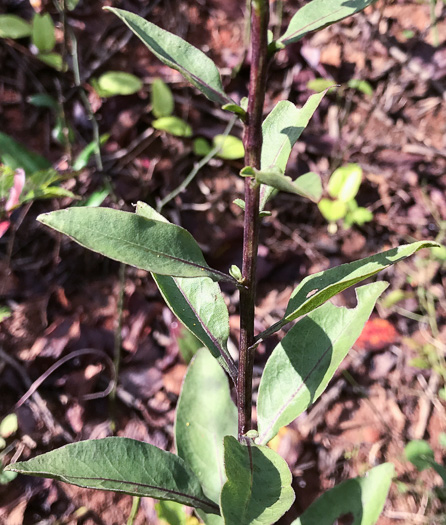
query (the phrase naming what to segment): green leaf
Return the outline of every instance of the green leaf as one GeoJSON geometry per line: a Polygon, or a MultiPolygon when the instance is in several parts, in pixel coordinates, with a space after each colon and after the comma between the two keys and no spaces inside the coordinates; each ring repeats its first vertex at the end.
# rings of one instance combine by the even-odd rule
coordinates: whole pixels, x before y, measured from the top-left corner
{"type": "Polygon", "coordinates": [[[147,21],[135,14],[117,8],[106,7],[105,9],[110,11],[120,18],[144,43],[164,64],[180,72],[191,84],[197,88],[208,98],[212,101],[222,105],[233,102],[224,92],[219,72],[214,62],[201,51],[174,34],[170,33],[147,21]]]}
{"type": "Polygon", "coordinates": [[[429,444],[424,440],[411,440],[406,446],[404,450],[405,457],[409,461],[420,471],[430,468],[435,460],[433,450],[429,444]]]}
{"type": "Polygon", "coordinates": [[[334,222],[345,217],[347,211],[347,207],[345,203],[339,200],[333,200],[322,198],[318,204],[319,210],[325,219],[329,222],[334,222]]]}
{"type": "Polygon", "coordinates": [[[5,38],[18,39],[31,36],[32,31],[32,26],[26,21],[20,17],[15,15],[9,14],[2,14],[0,17],[0,38],[5,38]]]}
{"type": "Polygon", "coordinates": [[[287,323],[313,310],[338,293],[370,277],[396,263],[412,255],[420,249],[438,246],[436,242],[426,241],[420,241],[408,245],[404,245],[356,261],[338,266],[306,277],[293,292],[290,299],[283,319],[258,336],[259,339],[278,331],[287,323]]]}
{"type": "Polygon", "coordinates": [[[355,224],[362,225],[373,220],[373,213],[369,210],[363,207],[358,207],[354,210],[348,212],[345,218],[345,225],[349,226],[355,224]]]}
{"type": "Polygon", "coordinates": [[[172,277],[153,274],[155,281],[164,299],[173,312],[178,318],[210,351],[220,364],[228,373],[235,382],[236,380],[237,370],[227,348],[227,343],[229,336],[229,318],[227,308],[218,285],[208,278],[189,279],[178,277],[172,277]]]}
{"type": "MultiPolygon", "coordinates": [[[[96,141],[92,141],[79,153],[73,163],[72,169],[76,171],[81,170],[87,166],[90,159],[92,155],[98,151],[98,146],[96,141]]],[[[101,146],[105,144],[110,138],[110,134],[107,133],[100,136],[99,142],[101,146]]]]}
{"type": "Polygon", "coordinates": [[[167,117],[162,117],[152,122],[152,126],[156,129],[164,131],[174,136],[183,137],[191,137],[193,133],[191,128],[189,124],[182,119],[178,117],[174,116],[169,116],[167,117]]]}
{"type": "Polygon", "coordinates": [[[41,53],[46,53],[52,51],[56,42],[54,23],[49,13],[46,13],[42,15],[35,13],[32,24],[32,41],[41,53]]]}
{"type": "Polygon", "coordinates": [[[151,96],[152,112],[156,118],[166,117],[170,116],[173,112],[174,108],[174,100],[172,92],[166,83],[160,78],[155,78],[152,83],[151,96]]]}
{"type": "Polygon", "coordinates": [[[316,78],[317,79],[310,80],[307,84],[307,88],[314,91],[319,93],[333,86],[334,82],[332,79],[316,78]]]}
{"type": "Polygon", "coordinates": [[[55,53],[49,52],[51,53],[41,53],[36,56],[42,62],[58,71],[67,71],[67,65],[63,61],[63,57],[59,53],[55,53]]]}
{"type": "MultiPolygon", "coordinates": [[[[206,277],[192,279],[171,277],[166,275],[153,274],[154,279],[163,297],[170,308],[177,317],[209,350],[231,377],[235,384],[237,377],[237,368],[228,350],[227,345],[229,334],[229,314],[218,284],[213,282],[210,278],[206,277]]],[[[136,213],[149,219],[168,222],[166,219],[145,203],[137,202],[136,213]]]]}
{"type": "Polygon", "coordinates": [[[3,470],[0,464],[0,485],[5,485],[9,483],[14,480],[17,476],[17,473],[3,470]]]}
{"type": "Polygon", "coordinates": [[[240,139],[234,136],[216,135],[213,139],[213,143],[214,147],[219,147],[221,148],[216,155],[218,157],[227,160],[235,160],[243,158],[245,153],[243,143],[240,139]]]}
{"type": "Polygon", "coordinates": [[[424,440],[411,440],[406,446],[404,450],[405,457],[420,471],[424,470],[431,467],[440,475],[446,485],[446,468],[435,461],[434,456],[434,452],[430,445],[424,440]]]}
{"type": "Polygon", "coordinates": [[[1,306],[0,304],[0,323],[4,321],[4,320],[8,318],[12,315],[12,309],[6,306],[1,306]]]}
{"type": "Polygon", "coordinates": [[[131,95],[138,92],[143,86],[142,80],[130,73],[119,71],[108,71],[100,76],[97,80],[97,89],[99,96],[106,98],[118,95],[131,95]]]}
{"type": "MultiPolygon", "coordinates": [[[[327,91],[326,90],[321,93],[315,94],[310,97],[302,108],[298,109],[289,101],[280,101],[266,118],[262,125],[262,130],[263,142],[261,156],[261,171],[267,171],[274,167],[278,168],[285,174],[287,164],[292,148],[299,138],[318,106],[327,91]]],[[[263,209],[267,201],[271,196],[274,190],[264,187],[261,191],[261,209],[263,209]]]]}
{"type": "Polygon", "coordinates": [[[371,96],[373,95],[373,89],[369,82],[365,81],[366,80],[355,79],[351,79],[347,84],[349,88],[358,90],[359,91],[366,95],[371,96]]]}
{"type": "Polygon", "coordinates": [[[59,112],[60,106],[58,101],[51,96],[45,93],[38,93],[28,97],[27,101],[36,107],[43,108],[48,108],[59,112]]]}
{"type": "Polygon", "coordinates": [[[316,203],[320,198],[322,193],[322,186],[320,177],[316,173],[310,172],[299,177],[294,181],[289,177],[285,176],[281,170],[275,167],[270,170],[264,171],[254,170],[256,180],[261,183],[278,190],[296,194],[307,198],[316,203]]]}
{"type": "Polygon", "coordinates": [[[104,187],[100,188],[94,192],[83,201],[76,205],[87,207],[97,207],[101,205],[110,194],[111,190],[109,185],[105,185],[104,187]]]}
{"type": "Polygon", "coordinates": [[[211,513],[219,513],[219,508],[203,494],[199,481],[184,461],[176,455],[162,450],[152,445],[131,439],[118,437],[112,437],[103,439],[84,441],[67,445],[27,461],[10,465],[5,469],[15,472],[54,479],[82,487],[99,489],[118,492],[136,496],[145,496],[173,501],[204,510],[211,513]]]}
{"type": "Polygon", "coordinates": [[[229,103],[222,106],[223,110],[236,114],[243,122],[246,118],[246,111],[240,106],[234,103],[229,103]]]}
{"type": "Polygon", "coordinates": [[[300,518],[294,521],[291,525],[332,525],[341,516],[352,514],[354,519],[351,525],[374,525],[382,512],[395,471],[393,464],[385,463],[371,469],[364,477],[359,477],[345,481],[327,491],[315,501],[311,505],[300,518]]]}
{"type": "Polygon", "coordinates": [[[263,144],[261,158],[261,169],[264,170],[277,166],[284,173],[292,148],[302,133],[321,101],[327,90],[322,91],[324,92],[310,96],[304,106],[299,109],[289,101],[280,101],[266,118],[262,125],[263,144]]]}
{"type": "Polygon", "coordinates": [[[70,237],[84,247],[113,259],[141,269],[166,275],[172,275],[180,277],[210,277],[215,280],[227,279],[232,280],[229,276],[208,267],[198,245],[189,232],[180,227],[153,220],[134,214],[108,208],[70,208],[40,215],[37,219],[44,224],[70,237]]]}
{"type": "Polygon", "coordinates": [[[43,157],[29,150],[6,134],[0,132],[0,156],[1,162],[13,169],[22,168],[24,169],[27,175],[29,175],[39,170],[48,169],[52,164],[43,157]]]}
{"type": "Polygon", "coordinates": [[[323,28],[352,15],[364,9],[375,0],[312,0],[305,5],[293,16],[285,33],[278,40],[276,44],[277,49],[298,41],[310,32],[323,28]]]}
{"type": "Polygon", "coordinates": [[[162,525],[164,524],[173,525],[186,525],[187,521],[187,517],[185,511],[184,506],[178,503],[171,501],[160,501],[155,505],[155,509],[162,525]]]}
{"type": "Polygon", "coordinates": [[[446,261],[446,246],[442,245],[438,245],[440,246],[433,248],[431,253],[433,257],[441,261],[446,261]]]}
{"type": "Polygon", "coordinates": [[[349,164],[335,170],[331,176],[328,185],[328,191],[331,197],[336,198],[342,202],[346,203],[354,199],[358,192],[362,181],[362,168],[357,164],[349,164]]]}
{"type": "Polygon", "coordinates": [[[56,186],[47,187],[39,188],[27,192],[21,200],[21,203],[29,202],[34,200],[41,199],[59,198],[66,197],[73,199],[79,198],[75,194],[68,190],[64,188],[56,186]]]}
{"type": "Polygon", "coordinates": [[[77,6],[80,0],[65,0],[65,4],[66,8],[70,11],[74,10],[77,6]]]}
{"type": "Polygon", "coordinates": [[[323,392],[340,364],[359,336],[365,323],[369,317],[377,299],[388,285],[385,281],[362,286],[356,290],[358,306],[351,309],[337,307],[330,303],[325,304],[298,322],[275,348],[267,362],[260,382],[257,406],[259,439],[257,443],[266,444],[276,435],[280,428],[289,424],[311,405],[323,392]]]}
{"type": "Polygon", "coordinates": [[[179,351],[183,360],[188,365],[192,359],[199,349],[203,348],[203,343],[190,331],[184,326],[182,326],[180,334],[177,337],[177,342],[179,351]]]}
{"type": "Polygon", "coordinates": [[[0,436],[3,438],[7,438],[14,434],[18,429],[18,420],[17,415],[13,413],[8,415],[1,421],[0,426],[0,436]]]}
{"type": "Polygon", "coordinates": [[[177,408],[175,428],[175,439],[178,456],[186,462],[200,481],[204,494],[214,502],[218,504],[222,487],[226,480],[224,465],[224,453],[223,440],[225,436],[237,436],[237,410],[232,400],[227,376],[215,360],[206,349],[201,349],[197,353],[189,366],[183,385],[177,408]]]}
{"type": "Polygon", "coordinates": [[[213,148],[212,147],[206,139],[202,138],[198,138],[193,141],[193,151],[195,155],[204,157],[204,156],[208,155],[213,148]]]}
{"type": "Polygon", "coordinates": [[[221,508],[226,525],[270,525],[275,522],[290,508],[296,496],[291,486],[292,478],[291,473],[285,460],[272,450],[267,447],[241,444],[234,437],[228,436],[224,440],[224,454],[226,473],[228,479],[223,488],[221,495],[221,508]]]}

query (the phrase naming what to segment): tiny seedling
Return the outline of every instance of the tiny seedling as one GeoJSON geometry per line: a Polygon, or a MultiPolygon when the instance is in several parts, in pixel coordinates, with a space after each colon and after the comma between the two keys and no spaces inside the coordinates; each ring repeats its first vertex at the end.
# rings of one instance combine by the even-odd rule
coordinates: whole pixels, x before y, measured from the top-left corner
{"type": "Polygon", "coordinates": [[[62,55],[54,51],[56,44],[55,26],[50,14],[48,13],[42,15],[34,13],[31,23],[18,16],[11,14],[4,14],[0,15],[0,38],[19,40],[27,38],[30,39],[30,47],[31,51],[35,57],[49,66],[61,71],[66,70],[66,65],[63,61],[62,55]]]}
{"type": "Polygon", "coordinates": [[[127,72],[117,71],[107,71],[101,75],[96,79],[92,79],[91,83],[97,94],[103,98],[107,98],[119,95],[133,95],[142,89],[143,85],[142,81],[136,76],[127,72]]]}
{"type": "Polygon", "coordinates": [[[328,191],[330,198],[323,198],[319,201],[318,206],[320,211],[324,217],[329,223],[329,231],[334,234],[337,229],[336,223],[341,220],[344,228],[348,228],[355,224],[360,226],[373,219],[373,214],[367,209],[358,205],[355,199],[360,187],[362,180],[362,168],[357,164],[348,164],[346,166],[336,169],[331,176],[328,185],[328,191]]]}
{"type": "MultiPolygon", "coordinates": [[[[6,470],[47,477],[82,486],[165,500],[192,507],[206,524],[248,525],[272,525],[293,505],[292,475],[285,460],[267,445],[282,428],[293,421],[318,399],[359,335],[387,283],[379,281],[357,287],[355,308],[335,307],[329,299],[426,247],[437,246],[432,242],[418,241],[305,277],[292,293],[282,319],[259,334],[254,332],[258,235],[266,205],[277,191],[284,191],[318,203],[322,192],[320,177],[312,172],[293,180],[284,173],[291,150],[327,91],[312,95],[300,109],[290,101],[280,101],[264,120],[263,114],[268,64],[276,52],[306,35],[366,8],[373,0],[311,0],[294,15],[284,34],[272,42],[268,35],[270,5],[268,0],[251,0],[251,69],[247,105],[235,101],[226,93],[217,67],[205,54],[182,39],[129,12],[114,8],[106,8],[124,22],[163,63],[179,71],[188,82],[214,103],[237,116],[243,124],[245,198],[237,200],[244,213],[243,268],[232,267],[228,273],[209,267],[197,242],[185,229],[168,222],[166,218],[145,203],[139,202],[134,213],[105,208],[71,208],[39,216],[42,223],[69,236],[83,246],[118,261],[151,272],[163,298],[181,322],[203,343],[190,363],[177,406],[175,429],[175,454],[149,444],[120,436],[74,443],[26,461],[10,464],[6,470]],[[254,355],[261,341],[298,319],[271,353],[262,374],[256,402],[257,425],[254,429],[252,385],[254,355]],[[229,313],[218,283],[224,281],[240,293],[240,341],[236,360],[228,350],[229,313]],[[231,388],[235,390],[236,405],[232,400],[231,388]]],[[[385,463],[371,469],[366,477],[347,480],[322,495],[295,521],[294,525],[327,525],[349,513],[355,525],[374,524],[382,511],[394,472],[393,464],[385,463]]]]}
{"type": "MultiPolygon", "coordinates": [[[[152,112],[156,119],[152,122],[152,126],[157,130],[164,131],[174,136],[183,137],[193,137],[193,129],[185,120],[173,115],[174,111],[174,100],[173,95],[169,87],[159,78],[155,78],[152,84],[152,94],[151,98],[152,106],[152,112]]],[[[212,146],[205,138],[199,137],[193,140],[193,151],[197,156],[204,157],[208,156],[216,148],[215,156],[227,160],[236,160],[244,157],[244,150],[243,143],[239,138],[230,135],[218,134],[213,139],[212,146]]]]}

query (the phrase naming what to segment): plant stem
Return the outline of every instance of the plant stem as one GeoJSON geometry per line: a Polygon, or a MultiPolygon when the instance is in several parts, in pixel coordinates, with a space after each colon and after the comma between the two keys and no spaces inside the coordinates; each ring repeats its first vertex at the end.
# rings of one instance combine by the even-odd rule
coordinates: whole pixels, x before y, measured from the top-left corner
{"type": "MultiPolygon", "coordinates": [[[[254,324],[258,238],[260,222],[259,215],[259,200],[260,188],[255,179],[248,177],[245,181],[245,206],[242,274],[244,287],[240,289],[240,348],[239,371],[237,387],[238,427],[238,441],[244,441],[243,435],[251,429],[252,395],[253,352],[248,349],[254,342],[254,324]]],[[[243,140],[245,149],[245,165],[260,169],[260,164],[262,141],[262,122],[266,83],[267,59],[267,33],[269,18],[269,0],[251,0],[251,63],[247,117],[243,140]]]]}

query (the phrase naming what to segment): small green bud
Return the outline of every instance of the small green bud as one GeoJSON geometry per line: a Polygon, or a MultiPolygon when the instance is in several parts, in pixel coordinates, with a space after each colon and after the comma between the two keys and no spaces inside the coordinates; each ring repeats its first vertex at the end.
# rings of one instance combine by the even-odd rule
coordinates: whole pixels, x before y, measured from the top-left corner
{"type": "Polygon", "coordinates": [[[240,268],[236,265],[232,265],[230,269],[229,270],[230,275],[235,279],[240,282],[242,279],[242,274],[240,268]]]}

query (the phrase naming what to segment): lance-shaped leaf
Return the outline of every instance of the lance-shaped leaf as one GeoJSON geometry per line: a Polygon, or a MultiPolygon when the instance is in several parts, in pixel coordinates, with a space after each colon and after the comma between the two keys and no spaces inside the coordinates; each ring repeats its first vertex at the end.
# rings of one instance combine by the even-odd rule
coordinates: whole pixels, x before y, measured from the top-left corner
{"type": "Polygon", "coordinates": [[[118,437],[111,437],[103,439],[83,441],[65,446],[27,461],[8,465],[7,470],[40,477],[50,478],[83,487],[119,492],[136,496],[144,496],[175,501],[190,506],[202,509],[210,513],[219,513],[219,507],[204,495],[199,481],[187,464],[179,457],[149,444],[131,439],[118,437]]]}
{"type": "Polygon", "coordinates": [[[222,369],[206,349],[198,351],[188,368],[177,407],[175,434],[177,453],[191,468],[199,480],[206,496],[215,503],[219,502],[221,490],[226,480],[224,465],[224,453],[223,440],[225,436],[237,436],[237,410],[231,398],[228,380],[222,369]]]}
{"type": "Polygon", "coordinates": [[[359,336],[372,311],[377,299],[389,284],[384,282],[377,282],[356,289],[357,299],[357,307],[350,309],[343,307],[339,308],[330,303],[325,304],[298,322],[275,348],[267,362],[261,379],[257,404],[259,436],[257,442],[264,445],[276,435],[280,428],[289,424],[311,405],[323,392],[340,364],[359,336]]]}
{"type": "Polygon", "coordinates": [[[352,15],[364,9],[375,0],[312,0],[304,6],[293,16],[285,33],[274,43],[274,47],[278,49],[297,41],[304,37],[308,33],[328,26],[334,23],[352,15]]]}
{"type": "MultiPolygon", "coordinates": [[[[227,343],[229,336],[229,314],[218,284],[206,277],[192,279],[152,274],[157,285],[167,304],[178,318],[209,350],[227,372],[235,384],[237,379],[237,368],[227,348],[227,343]]],[[[168,222],[165,218],[148,205],[138,201],[136,210],[138,214],[150,219],[168,222]]]]}
{"type": "Polygon", "coordinates": [[[291,486],[292,477],[286,461],[268,447],[250,444],[246,445],[241,444],[233,437],[227,436],[224,440],[224,456],[227,479],[221,494],[221,509],[226,525],[269,525],[276,522],[290,508],[296,496],[291,486]]]}
{"type": "Polygon", "coordinates": [[[252,169],[254,175],[257,181],[270,187],[278,190],[299,195],[308,198],[314,202],[318,202],[322,194],[322,186],[320,176],[314,172],[309,172],[299,177],[293,181],[291,177],[285,176],[281,170],[277,167],[274,167],[269,170],[260,170],[252,169]]]}
{"type": "Polygon", "coordinates": [[[209,268],[198,245],[189,232],[175,225],[153,220],[134,214],[108,208],[83,208],[66,209],[40,215],[37,220],[60,232],[64,233],[83,246],[113,259],[141,269],[166,275],[185,277],[199,277],[208,276],[215,280],[232,280],[232,278],[216,270],[209,268]]]}
{"type": "Polygon", "coordinates": [[[372,469],[363,477],[359,477],[345,481],[326,492],[310,505],[300,518],[292,522],[292,525],[332,525],[339,517],[350,514],[354,517],[350,525],[374,525],[382,512],[395,471],[393,464],[385,463],[372,469]]]}
{"type": "Polygon", "coordinates": [[[287,323],[310,312],[338,293],[372,276],[394,264],[412,255],[420,249],[440,246],[436,243],[429,241],[420,241],[407,245],[403,245],[354,262],[341,265],[306,277],[293,292],[290,299],[283,319],[259,335],[257,339],[263,339],[279,330],[287,323]]]}
{"type": "Polygon", "coordinates": [[[180,72],[186,80],[201,91],[206,97],[220,105],[224,105],[233,102],[224,92],[219,72],[214,62],[201,51],[179,37],[163,29],[135,14],[127,11],[110,7],[104,8],[110,11],[120,18],[164,64],[180,72]]]}
{"type": "MultiPolygon", "coordinates": [[[[327,91],[326,89],[323,92],[311,95],[302,108],[299,109],[289,101],[280,101],[266,118],[262,125],[262,132],[263,142],[261,156],[261,171],[267,171],[274,167],[279,168],[284,174],[292,148],[299,138],[327,91]]],[[[262,209],[274,190],[270,187],[263,187],[261,193],[261,207],[262,209]]]]}

